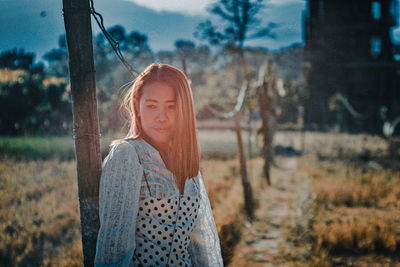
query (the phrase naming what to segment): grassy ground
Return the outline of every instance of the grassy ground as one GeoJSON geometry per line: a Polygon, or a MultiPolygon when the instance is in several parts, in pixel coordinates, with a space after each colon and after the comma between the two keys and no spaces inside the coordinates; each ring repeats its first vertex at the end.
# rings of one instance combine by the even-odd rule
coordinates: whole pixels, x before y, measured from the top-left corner
{"type": "Polygon", "coordinates": [[[6,266],[51,266],[60,260],[60,264],[64,266],[73,266],[75,261],[69,258],[76,258],[79,262],[82,258],[80,250],[79,216],[76,179],[74,162],[68,161],[41,161],[17,162],[8,160],[0,162],[0,205],[0,261],[6,266]]]}
{"type": "Polygon", "coordinates": [[[284,157],[276,156],[275,163],[271,170],[272,185],[261,188],[256,188],[256,197],[259,207],[256,212],[256,219],[246,223],[246,227],[242,228],[242,237],[235,249],[233,259],[229,266],[250,266],[254,267],[273,266],[307,266],[309,262],[309,258],[311,243],[304,240],[303,236],[307,233],[310,215],[312,216],[312,192],[307,172],[302,168],[302,164],[299,157],[284,157]]]}
{"type": "MultiPolygon", "coordinates": [[[[337,134],[307,133],[304,139],[296,132],[278,132],[274,138],[278,153],[289,153],[301,149],[304,142],[307,155],[301,157],[306,172],[312,181],[311,185],[315,195],[312,215],[309,219],[309,229],[304,228],[298,229],[295,221],[293,232],[288,228],[286,240],[312,249],[302,256],[302,263],[318,266],[342,266],[395,265],[400,263],[396,255],[400,254],[400,213],[400,192],[399,157],[388,157],[388,143],[378,136],[337,134]],[[293,233],[305,236],[301,240],[290,238],[293,233]]],[[[75,164],[73,160],[73,139],[69,137],[44,139],[38,138],[0,138],[0,235],[0,266],[81,266],[82,262],[75,164]]],[[[242,213],[243,201],[236,155],[235,134],[228,131],[200,131],[199,138],[203,153],[202,170],[221,240],[225,263],[229,262],[233,257],[234,248],[245,228],[249,226],[242,213]]],[[[261,171],[262,159],[254,158],[248,163],[249,175],[258,200],[259,210],[264,211],[268,219],[274,207],[271,201],[262,202],[261,171]]],[[[102,147],[105,155],[110,139],[103,138],[102,147]]],[[[257,151],[255,142],[252,150],[254,155],[257,151]]],[[[280,192],[282,188],[275,188],[280,192]]]]}
{"type": "MultiPolygon", "coordinates": [[[[66,138],[53,138],[49,139],[31,138],[2,138],[2,144],[4,151],[0,165],[0,266],[82,266],[81,242],[75,162],[71,160],[69,155],[72,143],[66,138]],[[35,158],[30,153],[36,154],[35,158]],[[52,155],[56,158],[50,159],[52,155]]],[[[210,146],[207,158],[202,160],[201,168],[214,213],[223,248],[224,260],[229,262],[232,252],[232,245],[237,242],[240,229],[243,203],[237,161],[233,159],[209,159],[216,155],[221,155],[225,149],[230,152],[235,144],[227,140],[225,148],[210,146]]],[[[255,159],[249,164],[255,168],[260,165],[260,160],[255,159]]],[[[223,157],[230,158],[235,157],[229,152],[223,157]]],[[[203,147],[208,140],[202,140],[203,147]]]]}
{"type": "Polygon", "coordinates": [[[281,147],[275,152],[284,154],[286,161],[298,160],[299,166],[294,173],[280,166],[279,157],[272,169],[272,186],[257,196],[261,208],[257,212],[257,220],[248,228],[243,229],[243,237],[235,251],[235,256],[231,266],[400,266],[400,179],[399,154],[390,155],[388,142],[378,136],[339,134],[307,133],[304,140],[299,133],[287,132],[275,135],[275,144],[281,147]],[[312,200],[310,208],[304,209],[302,202],[305,198],[295,196],[304,195],[307,191],[312,192],[312,200]],[[297,158],[292,155],[298,155],[296,150],[301,148],[303,139],[307,153],[297,158]]]}
{"type": "Polygon", "coordinates": [[[353,135],[345,134],[306,133],[305,139],[295,133],[288,133],[284,135],[277,135],[275,140],[279,143],[300,148],[304,140],[305,148],[309,153],[303,157],[306,170],[310,177],[315,195],[313,206],[314,213],[310,223],[309,239],[312,246],[309,262],[315,266],[400,266],[400,215],[399,211],[400,203],[400,156],[398,147],[393,148],[389,142],[381,137],[362,134],[353,135]]]}
{"type": "Polygon", "coordinates": [[[51,137],[47,138],[37,137],[0,137],[0,156],[4,159],[14,159],[19,161],[24,160],[44,160],[49,159],[70,160],[74,159],[74,152],[73,141],[72,137],[51,137]]]}
{"type": "MultiPolygon", "coordinates": [[[[0,266],[81,266],[82,260],[81,251],[77,187],[75,175],[75,165],[73,161],[34,161],[26,162],[4,161],[0,163],[0,230],[0,266]]],[[[224,239],[233,241],[230,222],[241,213],[240,208],[242,204],[240,183],[237,174],[237,164],[233,161],[224,162],[216,161],[203,161],[202,166],[203,174],[213,208],[219,231],[225,229],[224,239]],[[226,199],[233,200],[228,203],[226,199]]]]}
{"type": "MultiPolygon", "coordinates": [[[[59,137],[0,137],[0,159],[10,159],[18,161],[35,160],[52,160],[56,159],[62,161],[75,159],[74,139],[70,136],[63,136],[59,137]]],[[[236,157],[237,150],[235,142],[235,137],[231,131],[203,131],[199,133],[199,141],[202,152],[202,159],[231,159],[236,157]]],[[[109,150],[109,144],[114,138],[110,136],[106,136],[100,138],[101,148],[103,158],[106,156],[109,150]]]]}
{"type": "Polygon", "coordinates": [[[314,205],[315,216],[312,222],[312,239],[316,262],[331,265],[338,265],[351,266],[355,264],[360,266],[388,264],[393,265],[400,265],[400,172],[396,169],[377,168],[369,162],[362,165],[339,161],[332,161],[309,159],[309,172],[313,180],[313,187],[316,194],[314,205]]]}

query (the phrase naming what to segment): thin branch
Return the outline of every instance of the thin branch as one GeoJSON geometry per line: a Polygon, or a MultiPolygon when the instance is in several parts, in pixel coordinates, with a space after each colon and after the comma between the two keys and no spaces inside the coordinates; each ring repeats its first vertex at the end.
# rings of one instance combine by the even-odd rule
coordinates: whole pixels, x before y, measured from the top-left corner
{"type": "Polygon", "coordinates": [[[268,65],[264,64],[259,68],[258,79],[255,83],[251,84],[246,80],[243,81],[239,94],[237,98],[237,102],[233,110],[229,112],[221,112],[208,105],[207,108],[215,117],[222,119],[230,119],[236,116],[241,110],[245,101],[245,97],[248,91],[252,89],[256,89],[262,86],[263,86],[266,81],[266,72],[267,66],[268,65]]]}
{"type": "Polygon", "coordinates": [[[274,39],[276,38],[276,33],[272,32],[272,30],[278,27],[279,27],[279,25],[275,23],[270,22],[267,26],[262,28],[258,30],[254,33],[247,37],[247,39],[256,39],[260,38],[267,37],[274,39]]]}
{"type": "Polygon", "coordinates": [[[211,107],[212,106],[207,106],[207,107],[213,114],[215,116],[222,119],[229,119],[235,117],[241,110],[243,106],[246,94],[250,86],[247,80],[244,80],[241,87],[239,94],[237,98],[237,102],[233,110],[229,112],[223,113],[211,107]]]}
{"type": "Polygon", "coordinates": [[[233,16],[230,15],[226,12],[219,6],[214,6],[210,11],[215,14],[218,15],[224,19],[229,21],[233,20],[233,16]]]}

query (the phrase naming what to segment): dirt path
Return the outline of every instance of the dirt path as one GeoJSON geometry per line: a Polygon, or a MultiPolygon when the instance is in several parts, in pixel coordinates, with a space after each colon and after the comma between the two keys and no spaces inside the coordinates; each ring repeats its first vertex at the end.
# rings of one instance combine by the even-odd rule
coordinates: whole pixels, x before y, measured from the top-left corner
{"type": "Polygon", "coordinates": [[[241,241],[236,245],[234,256],[229,266],[299,266],[307,265],[307,259],[310,249],[304,239],[312,213],[311,204],[313,195],[311,187],[306,171],[302,167],[299,159],[295,157],[280,157],[275,159],[277,167],[273,167],[271,171],[272,183],[272,187],[265,187],[256,197],[259,203],[259,207],[256,212],[256,220],[251,223],[246,223],[246,227],[243,231],[241,241]]]}

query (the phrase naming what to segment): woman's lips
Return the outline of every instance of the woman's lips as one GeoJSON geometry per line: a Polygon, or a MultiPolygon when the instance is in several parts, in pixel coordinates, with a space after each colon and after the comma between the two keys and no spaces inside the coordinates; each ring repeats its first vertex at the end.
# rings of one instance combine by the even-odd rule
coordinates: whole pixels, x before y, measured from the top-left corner
{"type": "Polygon", "coordinates": [[[153,128],[157,131],[162,132],[166,132],[170,131],[170,128],[168,127],[155,127],[157,128],[153,128]]]}

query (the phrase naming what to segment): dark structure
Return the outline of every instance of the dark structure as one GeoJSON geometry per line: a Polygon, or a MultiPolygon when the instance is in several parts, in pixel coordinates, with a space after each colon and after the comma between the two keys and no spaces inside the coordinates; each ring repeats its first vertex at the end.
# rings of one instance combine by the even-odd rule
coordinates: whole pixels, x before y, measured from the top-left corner
{"type": "Polygon", "coordinates": [[[391,28],[397,24],[399,5],[397,0],[308,0],[304,21],[306,48],[306,61],[310,62],[311,67],[307,81],[308,93],[306,108],[306,122],[309,128],[325,129],[337,124],[344,131],[356,132],[363,131],[374,133],[381,133],[384,114],[389,121],[400,114],[400,69],[399,50],[393,43],[391,37],[391,28]],[[342,96],[334,98],[338,92],[342,96]],[[381,112],[386,108],[387,112],[381,112]]]}

